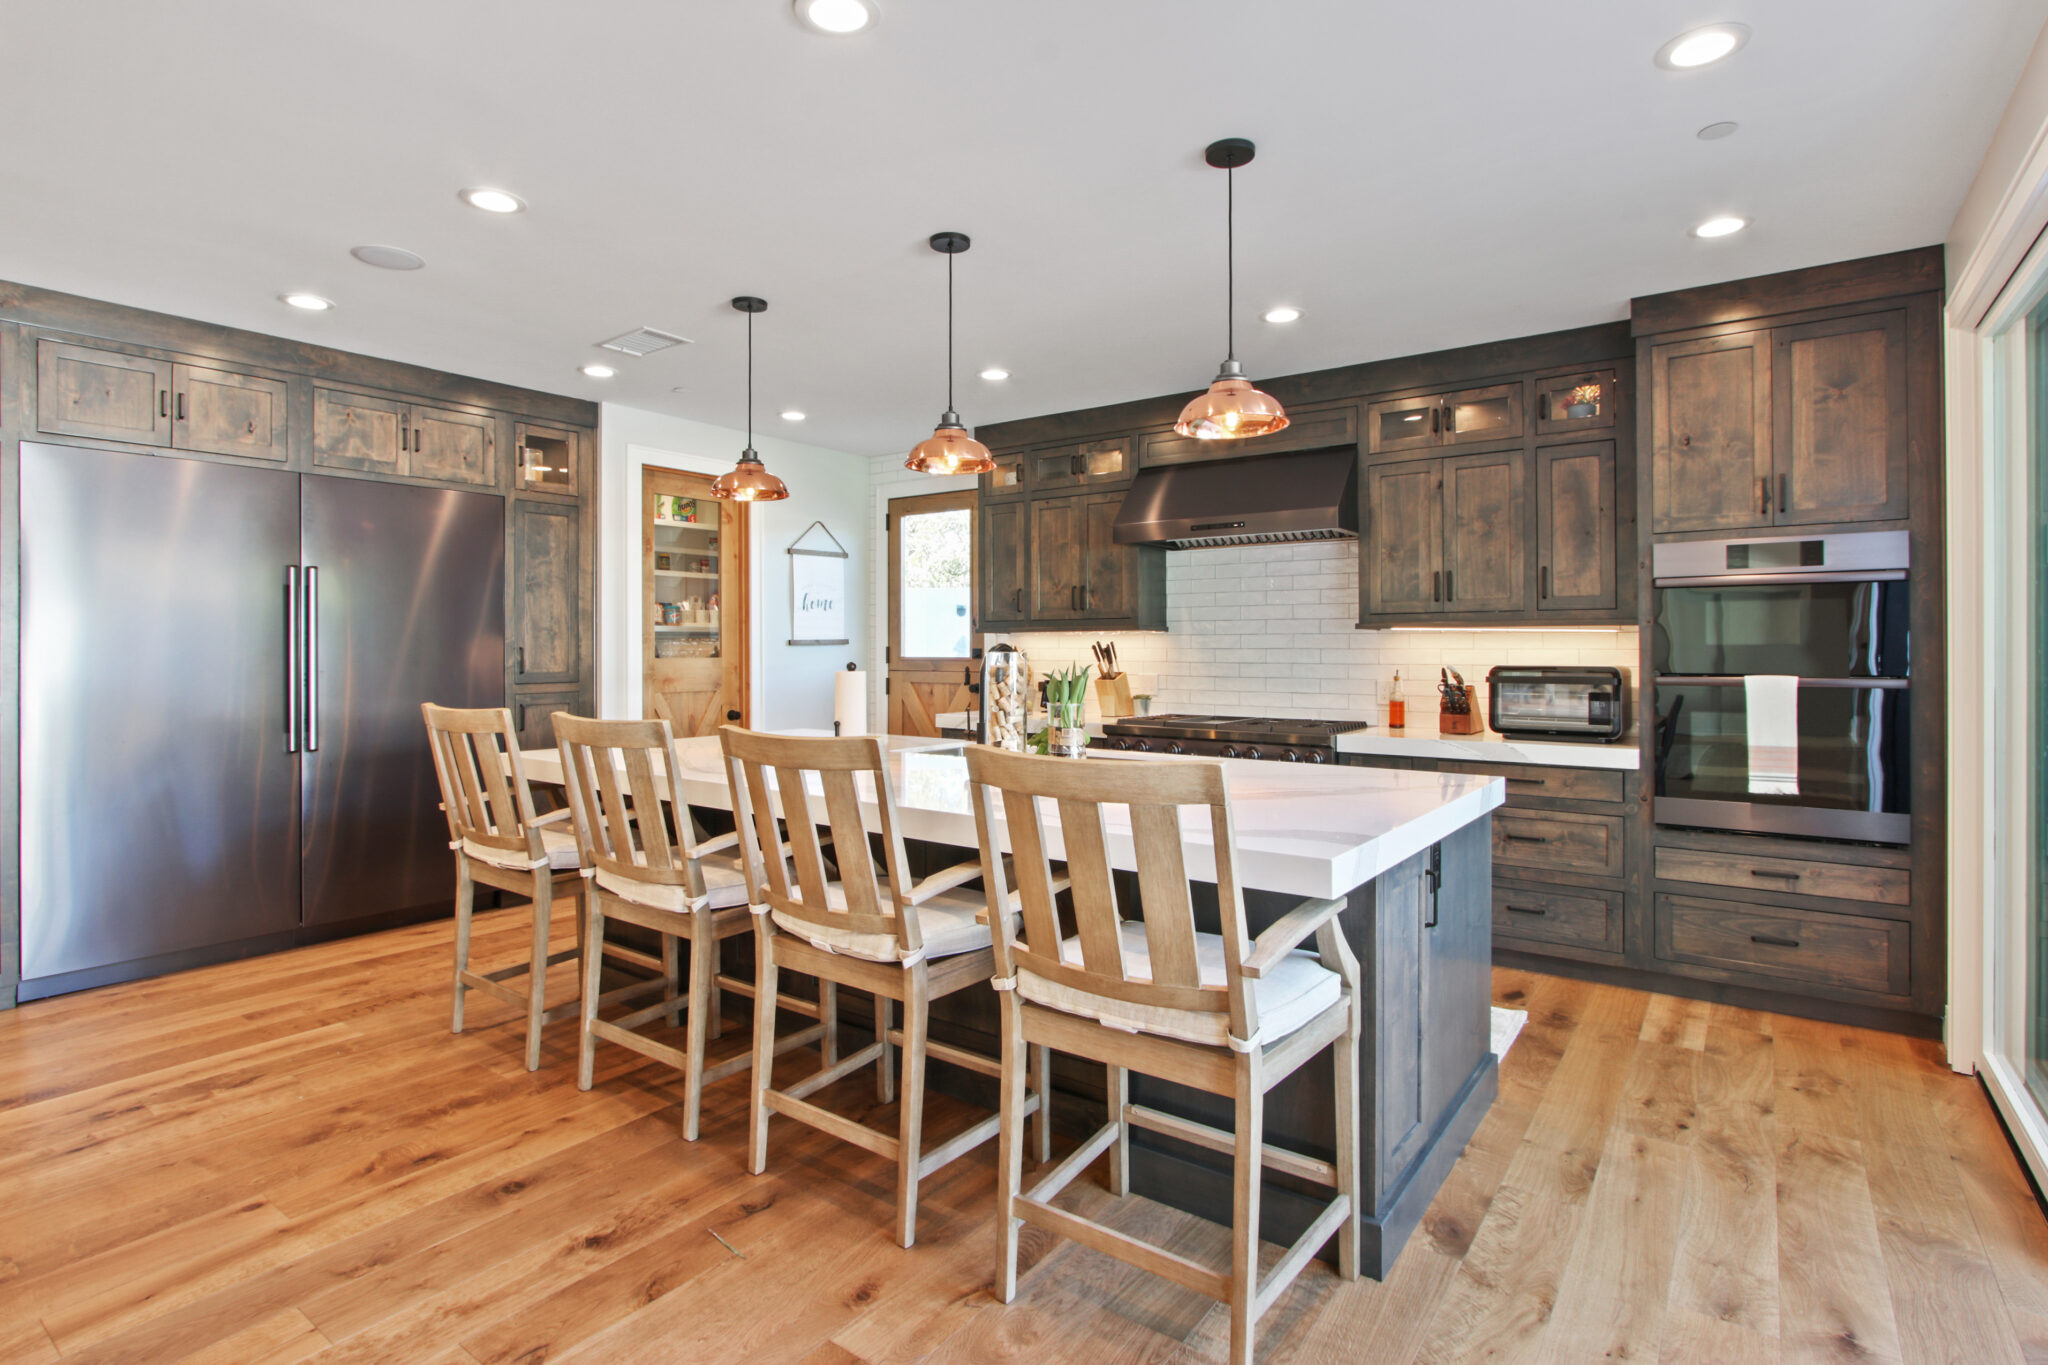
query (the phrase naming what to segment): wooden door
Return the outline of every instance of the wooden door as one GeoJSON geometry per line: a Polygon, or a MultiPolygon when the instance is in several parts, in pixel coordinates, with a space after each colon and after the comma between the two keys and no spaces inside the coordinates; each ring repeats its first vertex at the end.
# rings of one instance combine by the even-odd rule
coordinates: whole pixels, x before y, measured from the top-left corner
{"type": "Polygon", "coordinates": [[[170,443],[172,364],[166,361],[44,339],[37,341],[37,428],[46,433],[99,438],[137,444],[166,445],[170,443]]]}
{"type": "Polygon", "coordinates": [[[1659,533],[1768,526],[1772,523],[1772,395],[1767,332],[1756,331],[1668,343],[1651,347],[1653,531],[1659,533]]]}
{"type": "Polygon", "coordinates": [[[1072,495],[1031,501],[1031,557],[1033,566],[1030,617],[1035,622],[1076,619],[1083,614],[1082,597],[1086,581],[1085,546],[1086,533],[1082,497],[1072,495]]]}
{"type": "Polygon", "coordinates": [[[966,713],[969,727],[977,704],[974,689],[980,672],[981,637],[971,612],[977,597],[976,492],[967,490],[891,499],[888,514],[888,609],[887,733],[936,737],[944,715],[966,713]]]}
{"type": "Polygon", "coordinates": [[[287,385],[282,381],[176,363],[173,367],[173,445],[180,449],[281,461],[288,459],[288,412],[287,385]]]}
{"type": "Polygon", "coordinates": [[[406,472],[414,477],[482,485],[495,485],[495,418],[485,414],[415,405],[408,406],[409,439],[406,472]]]}
{"type": "Polygon", "coordinates": [[[1381,874],[1373,887],[1376,940],[1368,969],[1376,976],[1377,1022],[1369,1044],[1375,1051],[1374,1075],[1377,1087],[1376,1152],[1364,1154],[1377,1175],[1372,1194],[1379,1193],[1403,1172],[1429,1135],[1424,1106],[1424,1034],[1437,1025],[1424,1016],[1423,940],[1428,898],[1424,874],[1427,861],[1426,851],[1381,874]]]}
{"type": "Polygon", "coordinates": [[[1114,523],[1125,494],[1118,492],[1089,495],[1082,500],[1083,557],[1087,576],[1080,596],[1085,617],[1115,620],[1137,616],[1138,607],[1139,548],[1119,545],[1114,540],[1114,523]]]}
{"type": "Polygon", "coordinates": [[[1615,444],[1609,441],[1540,448],[1536,451],[1536,527],[1539,611],[1614,609],[1616,602],[1616,565],[1615,444]]]}
{"type": "Polygon", "coordinates": [[[1905,518],[1908,513],[1905,312],[1896,311],[1774,329],[1773,335],[1774,465],[1778,485],[1773,503],[1776,524],[1791,525],[1905,518]]]}
{"type": "Polygon", "coordinates": [[[1412,398],[1388,400],[1369,404],[1366,410],[1368,452],[1373,454],[1430,448],[1441,443],[1443,422],[1442,395],[1434,394],[1412,398]]]}
{"type": "Polygon", "coordinates": [[[511,625],[515,685],[577,683],[581,672],[580,564],[579,509],[573,504],[516,498],[513,508],[513,596],[511,625]]]}
{"type": "Polygon", "coordinates": [[[748,724],[750,602],[747,596],[748,505],[710,497],[711,477],[650,466],[642,470],[643,584],[643,714],[667,718],[678,738],[713,734],[725,723],[748,724]]]}
{"type": "Polygon", "coordinates": [[[1443,396],[1442,443],[1446,445],[1518,439],[1523,436],[1523,384],[1519,381],[1456,391],[1443,396]]]}
{"type": "Polygon", "coordinates": [[[405,404],[400,400],[315,386],[313,418],[313,462],[317,466],[395,474],[402,473],[406,448],[410,446],[405,404]]]}
{"type": "Polygon", "coordinates": [[[1363,589],[1366,615],[1411,614],[1442,612],[1442,539],[1443,533],[1442,460],[1421,460],[1367,467],[1367,506],[1369,546],[1363,589]]]}
{"type": "Polygon", "coordinates": [[[1030,504],[1020,501],[985,503],[981,509],[979,550],[982,568],[980,626],[990,628],[1023,623],[1029,619],[1026,598],[1030,588],[1030,504]]]}
{"type": "Polygon", "coordinates": [[[1443,548],[1443,609],[1447,612],[1517,612],[1525,606],[1528,561],[1526,483],[1526,456],[1520,449],[1490,454],[1449,457],[1442,462],[1443,548]]]}

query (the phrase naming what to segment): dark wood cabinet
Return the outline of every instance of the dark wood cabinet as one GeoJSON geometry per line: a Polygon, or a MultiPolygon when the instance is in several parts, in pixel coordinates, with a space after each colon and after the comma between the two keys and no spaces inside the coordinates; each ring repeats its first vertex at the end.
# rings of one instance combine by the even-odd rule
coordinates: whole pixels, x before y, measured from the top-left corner
{"type": "Polygon", "coordinates": [[[521,749],[554,748],[557,743],[552,719],[563,711],[585,715],[592,714],[581,693],[573,689],[521,690],[515,697],[512,706],[521,749]]]}
{"type": "Polygon", "coordinates": [[[1030,452],[1026,457],[1026,483],[1031,493],[1038,494],[1128,484],[1135,467],[1133,443],[1128,437],[1049,448],[1030,452]]]}
{"type": "Polygon", "coordinates": [[[1770,333],[1752,331],[1660,344],[1651,349],[1651,455],[1654,504],[1651,529],[1657,533],[1744,528],[1770,524],[1771,436],[1770,333]]]}
{"type": "Polygon", "coordinates": [[[172,444],[178,448],[214,454],[241,456],[282,462],[289,458],[288,385],[280,380],[179,363],[172,366],[172,444]]]}
{"type": "Polygon", "coordinates": [[[1539,447],[1535,453],[1536,549],[1539,611],[1606,610],[1617,606],[1615,444],[1610,441],[1539,447]]]}
{"type": "Polygon", "coordinates": [[[1365,571],[1363,577],[1364,612],[1369,616],[1401,616],[1441,611],[1442,599],[1442,514],[1441,461],[1423,460],[1371,465],[1366,472],[1365,571]]]}
{"type": "Polygon", "coordinates": [[[1775,496],[1772,501],[1774,524],[1791,525],[1898,519],[1908,515],[1907,444],[1906,314],[1899,310],[1777,328],[1772,332],[1775,496]]]}
{"type": "Polygon", "coordinates": [[[1081,500],[1082,556],[1087,569],[1081,597],[1082,614],[1098,618],[1117,619],[1135,616],[1139,595],[1139,558],[1133,548],[1116,545],[1113,535],[1115,517],[1123,499],[1122,492],[1091,495],[1081,500]]]}
{"type": "Polygon", "coordinates": [[[1025,495],[1025,455],[1021,452],[992,453],[997,468],[980,476],[979,488],[981,499],[1018,498],[1025,495]]]}
{"type": "Polygon", "coordinates": [[[1018,626],[1031,620],[1026,597],[1030,587],[1030,503],[1020,500],[983,503],[981,510],[981,552],[983,557],[981,627],[985,629],[1018,626]]]}
{"type": "Polygon", "coordinates": [[[1030,503],[1032,564],[1030,602],[1032,619],[1039,622],[1069,621],[1084,614],[1082,598],[1087,572],[1084,553],[1085,535],[1084,516],[1080,498],[1067,497],[1035,500],[1030,503]]]}
{"type": "Polygon", "coordinates": [[[1523,609],[1527,574],[1526,491],[1526,459],[1521,449],[1492,454],[1450,457],[1442,462],[1444,612],[1515,612],[1523,609]]]}
{"type": "Polygon", "coordinates": [[[1503,383],[1372,403],[1367,407],[1368,453],[1378,454],[1487,441],[1509,441],[1524,436],[1521,381],[1503,383]]]}
{"type": "Polygon", "coordinates": [[[983,581],[980,625],[986,629],[1164,629],[1165,551],[1155,546],[1118,545],[1114,539],[1114,521],[1124,495],[1121,490],[984,502],[981,511],[983,581]]]}
{"type": "Polygon", "coordinates": [[[37,428],[40,432],[151,445],[170,445],[172,366],[169,361],[41,338],[37,346],[37,428]]]}
{"type": "Polygon", "coordinates": [[[580,610],[582,571],[578,508],[569,503],[516,498],[512,511],[512,608],[509,621],[515,685],[577,682],[580,673],[582,626],[580,610]]]}
{"type": "Polygon", "coordinates": [[[1617,371],[1610,368],[1544,378],[1535,384],[1536,429],[1538,436],[1563,436],[1582,431],[1594,431],[1614,427],[1620,397],[1617,371]]]}
{"type": "Polygon", "coordinates": [[[410,447],[406,467],[407,473],[417,478],[485,485],[495,484],[495,421],[489,414],[409,404],[410,447]]]}
{"type": "Polygon", "coordinates": [[[521,422],[515,425],[514,440],[516,467],[516,487],[523,491],[551,493],[574,497],[580,490],[582,433],[570,428],[554,428],[521,422]]]}
{"type": "Polygon", "coordinates": [[[406,404],[400,400],[315,386],[313,406],[312,456],[314,465],[394,475],[403,473],[403,459],[411,441],[407,432],[406,404]]]}

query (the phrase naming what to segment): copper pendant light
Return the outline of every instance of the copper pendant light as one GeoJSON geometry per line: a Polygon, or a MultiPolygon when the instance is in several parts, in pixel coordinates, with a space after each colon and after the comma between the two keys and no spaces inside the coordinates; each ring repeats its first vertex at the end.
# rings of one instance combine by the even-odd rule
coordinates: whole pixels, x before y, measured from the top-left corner
{"type": "Polygon", "coordinates": [[[1278,401],[1250,384],[1234,354],[1234,170],[1253,161],[1255,145],[1247,139],[1231,138],[1211,143],[1204,152],[1207,165],[1227,171],[1227,356],[1210,388],[1185,405],[1174,428],[1177,434],[1203,440],[1230,440],[1269,434],[1285,428],[1290,421],[1278,401]]]}
{"type": "Polygon", "coordinates": [[[995,470],[996,464],[987,448],[968,434],[954,408],[953,392],[954,344],[953,258],[969,248],[970,240],[963,232],[939,232],[928,239],[932,249],[946,255],[948,271],[948,404],[932,436],[917,444],[909,454],[904,467],[913,471],[937,475],[986,473],[995,470]]]}
{"type": "Polygon", "coordinates": [[[766,300],[753,296],[739,296],[731,300],[731,306],[747,315],[747,443],[735,468],[713,481],[711,492],[714,498],[746,502],[784,500],[790,493],[783,481],[766,470],[752,443],[753,367],[753,317],[767,308],[766,300]]]}

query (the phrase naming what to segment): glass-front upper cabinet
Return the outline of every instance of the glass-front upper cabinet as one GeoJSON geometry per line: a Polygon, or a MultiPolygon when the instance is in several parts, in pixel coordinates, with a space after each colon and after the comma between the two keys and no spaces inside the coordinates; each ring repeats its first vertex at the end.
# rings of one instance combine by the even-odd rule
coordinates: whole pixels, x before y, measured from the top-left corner
{"type": "Polygon", "coordinates": [[[1129,480],[1135,466],[1132,443],[1127,437],[1110,440],[1074,444],[1033,451],[1030,455],[1029,480],[1032,493],[1113,485],[1129,480]]]}
{"type": "Polygon", "coordinates": [[[1377,402],[1367,405],[1368,452],[1376,454],[1489,441],[1519,439],[1524,433],[1522,383],[1514,382],[1377,402]]]}
{"type": "Polygon", "coordinates": [[[983,498],[1021,497],[1025,492],[1025,455],[1020,452],[992,453],[997,468],[980,476],[980,491],[983,498]]]}
{"type": "Polygon", "coordinates": [[[1535,392],[1536,422],[1538,435],[1557,435],[1575,431],[1614,426],[1617,398],[1617,373],[1612,370],[1600,370],[1537,380],[1535,392]]]}
{"type": "Polygon", "coordinates": [[[578,491],[578,433],[572,430],[547,428],[520,422],[516,429],[518,487],[522,490],[575,495],[578,491]]]}

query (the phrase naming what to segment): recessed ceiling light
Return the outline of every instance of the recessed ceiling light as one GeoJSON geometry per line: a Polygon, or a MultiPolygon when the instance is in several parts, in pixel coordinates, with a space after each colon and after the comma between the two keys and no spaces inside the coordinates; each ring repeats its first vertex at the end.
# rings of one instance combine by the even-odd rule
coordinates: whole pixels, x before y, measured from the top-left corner
{"type": "Polygon", "coordinates": [[[1698,68],[1726,58],[1745,44],[1750,32],[1747,26],[1737,23],[1719,23],[1691,30],[1672,39],[1657,51],[1654,58],[1655,64],[1666,69],[1682,70],[1698,68]]]}
{"type": "Polygon", "coordinates": [[[1692,236],[1709,239],[1729,236],[1744,229],[1749,225],[1749,221],[1743,217],[1731,215],[1724,215],[1711,218],[1701,223],[1692,230],[1692,236]]]}
{"type": "Polygon", "coordinates": [[[1010,372],[1000,367],[991,367],[981,371],[979,377],[986,381],[993,382],[998,382],[1006,380],[1010,377],[1010,372]]]}
{"type": "Polygon", "coordinates": [[[395,246],[374,244],[358,246],[352,249],[350,254],[360,262],[377,268],[398,271],[408,271],[420,269],[425,265],[424,259],[415,253],[395,246]]]}
{"type": "Polygon", "coordinates": [[[880,16],[874,0],[793,0],[793,9],[800,21],[816,31],[836,35],[852,34],[872,26],[880,16]]]}
{"type": "Polygon", "coordinates": [[[333,302],[327,298],[307,292],[294,292],[278,296],[280,300],[295,308],[312,312],[327,311],[334,307],[333,302]]]}
{"type": "Polygon", "coordinates": [[[510,214],[520,212],[526,206],[521,198],[505,190],[486,187],[472,187],[460,191],[459,197],[471,206],[483,211],[496,214],[510,214]]]}
{"type": "Polygon", "coordinates": [[[783,420],[791,422],[801,422],[805,420],[807,415],[804,411],[793,409],[781,411],[780,415],[783,420]]]}
{"type": "Polygon", "coordinates": [[[582,366],[580,372],[588,377],[596,379],[608,379],[615,376],[616,371],[613,367],[599,363],[591,363],[582,366]]]}
{"type": "Polygon", "coordinates": [[[1279,324],[1290,323],[1299,319],[1301,315],[1301,310],[1293,307],[1281,306],[1269,310],[1263,314],[1263,319],[1269,323],[1279,324]]]}
{"type": "Polygon", "coordinates": [[[1696,137],[1701,140],[1719,140],[1731,136],[1738,130],[1740,125],[1733,121],[1722,121],[1709,124],[1698,130],[1696,137]]]}

